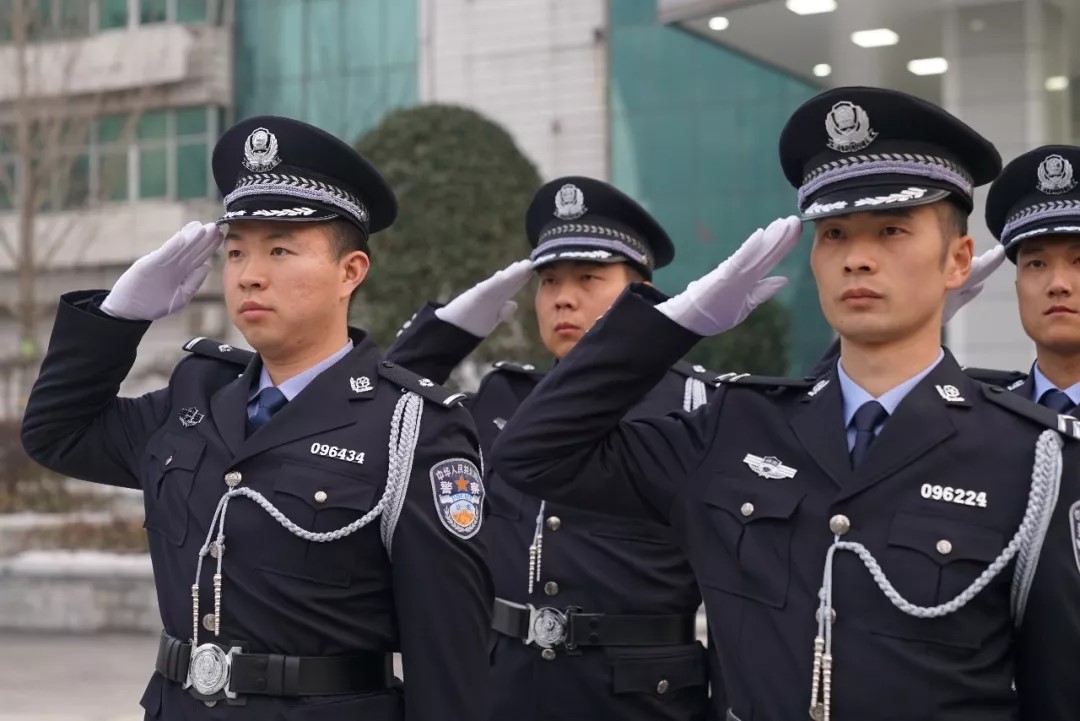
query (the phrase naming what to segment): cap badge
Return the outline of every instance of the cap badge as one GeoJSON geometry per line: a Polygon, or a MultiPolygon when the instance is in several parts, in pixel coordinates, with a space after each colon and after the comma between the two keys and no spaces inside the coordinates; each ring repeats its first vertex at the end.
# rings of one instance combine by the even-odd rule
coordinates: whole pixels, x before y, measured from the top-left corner
{"type": "Polygon", "coordinates": [[[278,154],[278,142],[275,135],[265,128],[261,127],[256,129],[250,134],[245,142],[243,166],[254,172],[263,172],[271,170],[282,162],[278,154]]]}
{"type": "Polygon", "coordinates": [[[842,101],[835,104],[827,115],[825,125],[829,138],[828,147],[836,151],[845,153],[858,151],[867,147],[874,141],[878,133],[871,128],[867,113],[859,105],[846,101],[842,101]]]}
{"type": "Polygon", "coordinates": [[[555,197],[555,216],[563,220],[572,220],[583,216],[587,211],[584,201],[583,193],[577,186],[568,183],[561,187],[555,197]]]}
{"type": "Polygon", "coordinates": [[[1077,184],[1073,176],[1073,167],[1069,160],[1057,154],[1050,154],[1040,164],[1037,171],[1039,181],[1037,187],[1043,193],[1053,195],[1061,194],[1072,190],[1077,184]]]}

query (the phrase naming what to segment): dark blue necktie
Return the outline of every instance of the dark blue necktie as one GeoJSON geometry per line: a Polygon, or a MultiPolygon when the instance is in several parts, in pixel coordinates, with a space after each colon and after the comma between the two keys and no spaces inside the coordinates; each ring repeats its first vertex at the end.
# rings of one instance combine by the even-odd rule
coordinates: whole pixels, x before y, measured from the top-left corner
{"type": "Polygon", "coordinates": [[[249,419],[248,426],[249,434],[266,424],[276,412],[280,410],[288,401],[284,394],[276,387],[267,387],[260,391],[257,397],[255,411],[249,419]]]}
{"type": "Polygon", "coordinates": [[[1066,414],[1071,413],[1075,406],[1070,397],[1065,393],[1055,388],[1047,391],[1039,399],[1038,403],[1051,409],[1059,413],[1066,414]]]}
{"type": "Polygon", "coordinates": [[[857,409],[852,419],[852,424],[856,430],[854,443],[851,452],[851,461],[853,469],[857,468],[864,458],[871,444],[875,438],[875,429],[887,419],[888,413],[878,401],[868,401],[857,409]]]}

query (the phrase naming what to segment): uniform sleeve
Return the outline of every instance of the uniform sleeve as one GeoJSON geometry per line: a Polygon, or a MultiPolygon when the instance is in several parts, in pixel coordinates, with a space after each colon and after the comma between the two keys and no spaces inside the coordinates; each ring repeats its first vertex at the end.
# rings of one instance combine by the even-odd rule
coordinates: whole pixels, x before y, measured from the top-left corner
{"type": "Polygon", "coordinates": [[[404,327],[386,353],[386,358],[417,374],[424,376],[437,383],[444,384],[452,372],[484,340],[436,317],[435,311],[440,305],[429,303],[420,309],[404,327]]]}
{"type": "Polygon", "coordinates": [[[648,299],[639,297],[633,288],[625,292],[607,314],[533,391],[507,424],[492,449],[491,465],[509,484],[530,495],[609,514],[666,520],[688,474],[701,463],[711,444],[724,394],[722,390],[698,410],[629,421],[621,420],[700,337],[685,330],[654,309],[648,299]]]}
{"type": "Polygon", "coordinates": [[[1066,455],[1061,494],[1042,549],[1022,625],[1017,638],[1016,681],[1022,721],[1074,721],[1080,717],[1080,684],[1078,674],[1080,667],[1080,553],[1078,546],[1077,516],[1080,512],[1080,494],[1077,490],[1075,456],[1066,455]]]}
{"type": "Polygon", "coordinates": [[[96,310],[95,300],[105,291],[86,291],[62,296],[47,353],[28,400],[21,431],[23,446],[30,457],[47,468],[68,476],[104,484],[139,488],[135,459],[150,435],[161,425],[167,391],[160,391],[138,398],[117,398],[119,388],[135,361],[138,344],[150,324],[111,318],[96,310]]]}
{"type": "Polygon", "coordinates": [[[406,697],[406,721],[486,721],[491,613],[494,593],[491,580],[483,559],[483,483],[476,430],[466,411],[459,409],[444,410],[428,404],[421,422],[421,435],[414,457],[410,482],[391,546],[392,577],[398,617],[406,697]]]}

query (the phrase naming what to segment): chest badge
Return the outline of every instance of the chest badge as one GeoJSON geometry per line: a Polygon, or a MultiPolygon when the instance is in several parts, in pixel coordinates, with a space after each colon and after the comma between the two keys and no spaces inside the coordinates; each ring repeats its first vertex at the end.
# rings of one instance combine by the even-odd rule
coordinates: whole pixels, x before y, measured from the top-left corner
{"type": "Polygon", "coordinates": [[[178,417],[183,427],[193,427],[201,423],[205,416],[196,407],[182,408],[178,417]]]}
{"type": "Polygon", "coordinates": [[[360,394],[371,391],[373,387],[368,376],[363,376],[356,378],[350,378],[350,386],[354,393],[360,394]]]}
{"type": "Polygon", "coordinates": [[[952,403],[956,403],[965,402],[965,398],[961,396],[959,389],[952,385],[936,385],[935,388],[941,397],[946,401],[952,403]]]}
{"type": "Polygon", "coordinates": [[[743,460],[757,475],[767,479],[774,480],[788,478],[793,478],[797,473],[797,469],[785,465],[775,456],[760,457],[753,454],[748,453],[743,460]]]}
{"type": "Polygon", "coordinates": [[[485,492],[481,475],[475,464],[466,459],[454,458],[439,462],[431,468],[430,474],[436,510],[444,527],[454,535],[464,539],[471,538],[479,531],[482,521],[482,506],[485,492]]]}

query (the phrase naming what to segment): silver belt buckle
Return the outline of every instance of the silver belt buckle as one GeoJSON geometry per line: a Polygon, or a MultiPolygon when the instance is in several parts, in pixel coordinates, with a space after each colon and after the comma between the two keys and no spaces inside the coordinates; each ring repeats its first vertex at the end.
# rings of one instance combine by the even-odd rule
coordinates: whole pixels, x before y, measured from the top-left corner
{"type": "Polygon", "coordinates": [[[232,659],[234,654],[242,652],[241,647],[232,647],[227,651],[213,643],[205,643],[192,650],[190,657],[187,678],[184,688],[191,688],[200,695],[206,697],[215,697],[222,691],[225,698],[236,699],[238,695],[229,689],[232,659]]]}
{"type": "Polygon", "coordinates": [[[567,614],[557,609],[550,607],[535,607],[529,603],[527,607],[530,613],[528,636],[525,643],[532,644],[545,649],[553,648],[567,641],[569,626],[569,618],[567,614]]]}

